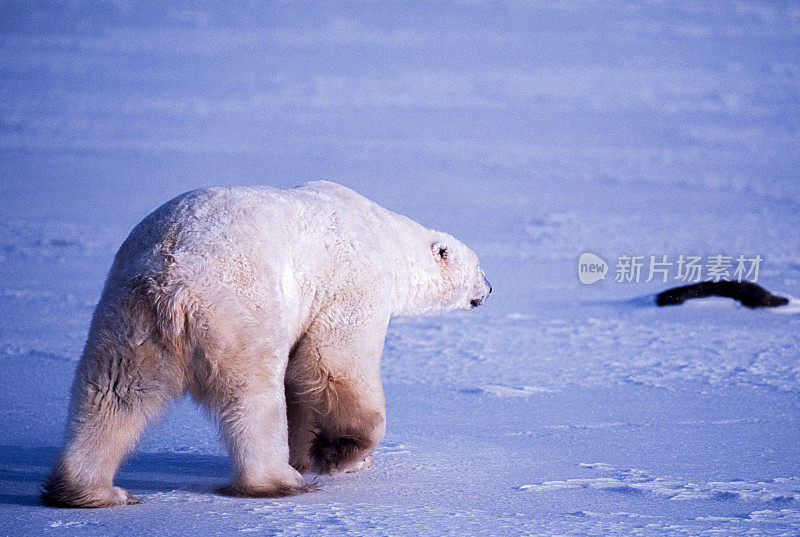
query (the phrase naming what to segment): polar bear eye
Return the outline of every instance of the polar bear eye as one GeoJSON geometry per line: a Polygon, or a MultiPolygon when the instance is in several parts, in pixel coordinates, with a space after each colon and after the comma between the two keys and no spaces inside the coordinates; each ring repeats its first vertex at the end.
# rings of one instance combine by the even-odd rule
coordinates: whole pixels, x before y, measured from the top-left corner
{"type": "Polygon", "coordinates": [[[431,249],[434,257],[437,261],[447,259],[448,255],[448,247],[440,242],[437,242],[431,245],[431,249]]]}

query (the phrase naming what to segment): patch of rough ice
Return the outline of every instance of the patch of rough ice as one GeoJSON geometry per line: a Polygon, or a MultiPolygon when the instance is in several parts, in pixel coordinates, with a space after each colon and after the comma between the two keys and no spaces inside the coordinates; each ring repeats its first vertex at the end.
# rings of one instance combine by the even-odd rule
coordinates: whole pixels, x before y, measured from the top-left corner
{"type": "Polygon", "coordinates": [[[62,362],[69,362],[73,361],[72,359],[56,353],[41,351],[11,344],[2,344],[0,347],[0,356],[11,357],[25,357],[29,359],[38,360],[47,359],[62,362]]]}
{"type": "Polygon", "coordinates": [[[679,425],[705,426],[710,425],[733,425],[745,423],[753,424],[758,423],[763,423],[765,420],[758,418],[735,418],[731,419],[707,420],[682,420],[674,422],[679,425]]]}
{"type": "Polygon", "coordinates": [[[51,299],[54,294],[50,291],[37,289],[21,288],[2,288],[0,291],[0,297],[5,298],[32,299],[51,299]]]}
{"type": "Polygon", "coordinates": [[[753,520],[768,521],[790,521],[796,523],[800,523],[800,511],[793,509],[782,509],[780,510],[761,510],[750,513],[749,518],[753,520]]]}
{"type": "Polygon", "coordinates": [[[168,453],[179,454],[200,454],[205,452],[197,446],[189,446],[183,445],[181,446],[172,447],[167,450],[168,453]]]}
{"type": "Polygon", "coordinates": [[[524,386],[518,387],[489,384],[472,388],[466,388],[461,391],[465,393],[486,393],[498,397],[526,397],[534,394],[547,393],[551,393],[554,391],[547,388],[536,386],[524,386]]]}
{"type": "Polygon", "coordinates": [[[197,492],[193,492],[184,490],[173,490],[139,495],[145,500],[148,501],[169,503],[178,502],[188,502],[192,503],[203,502],[211,503],[219,501],[217,497],[209,493],[205,490],[197,492]]]}
{"type": "Polygon", "coordinates": [[[659,518],[656,516],[637,513],[625,512],[618,512],[606,513],[584,510],[581,510],[573,512],[567,514],[571,516],[581,517],[598,518],[608,519],[612,518],[649,519],[654,519],[659,518]]]}
{"type": "Polygon", "coordinates": [[[608,464],[599,462],[593,463],[579,463],[578,467],[593,469],[609,471],[614,471],[613,467],[609,466],[608,464]]]}
{"type": "Polygon", "coordinates": [[[776,478],[758,482],[740,480],[732,481],[713,481],[705,483],[697,483],[678,478],[655,476],[644,470],[635,468],[620,470],[603,463],[579,463],[580,467],[596,471],[606,475],[589,478],[577,478],[522,485],[516,490],[534,492],[551,492],[573,489],[590,489],[627,494],[636,494],[647,493],[665,497],[671,500],[718,500],[723,501],[738,500],[750,502],[773,503],[800,502],[800,477],[776,478]]]}
{"type": "Polygon", "coordinates": [[[702,322],[653,321],[649,316],[641,320],[631,317],[576,319],[537,319],[520,316],[476,315],[394,320],[388,332],[382,369],[385,382],[436,385],[469,393],[509,396],[528,395],[547,390],[559,391],[571,386],[606,387],[629,384],[669,388],[689,382],[717,386],[765,386],[784,391],[800,391],[800,365],[795,358],[800,352],[800,343],[791,329],[770,330],[769,339],[763,336],[771,317],[761,317],[759,323],[742,325],[731,331],[729,323],[717,324],[712,316],[702,322]],[[470,379],[472,387],[464,389],[464,379],[470,379]]]}
{"type": "Polygon", "coordinates": [[[109,250],[114,251],[118,246],[122,230],[106,226],[59,222],[47,222],[1,221],[0,226],[0,252],[4,258],[19,259],[43,258],[52,259],[70,257],[75,258],[109,250]]]}
{"type": "Polygon", "coordinates": [[[376,450],[375,454],[379,456],[397,456],[408,455],[411,453],[405,444],[398,442],[386,441],[384,440],[376,450]]]}
{"type": "Polygon", "coordinates": [[[51,528],[70,528],[74,529],[79,528],[85,528],[89,526],[98,526],[101,524],[99,522],[91,521],[72,521],[54,520],[56,521],[51,521],[46,525],[51,528]]]}
{"type": "Polygon", "coordinates": [[[800,523],[800,511],[793,509],[789,509],[771,510],[767,509],[754,511],[746,515],[738,516],[716,516],[712,515],[696,517],[700,521],[711,521],[740,522],[743,520],[748,520],[754,522],[772,523],[777,522],[785,523],[787,522],[796,524],[800,523]]]}
{"type": "Polygon", "coordinates": [[[543,427],[544,429],[559,430],[595,430],[613,428],[639,426],[634,424],[618,422],[607,422],[605,423],[594,423],[574,424],[570,424],[548,425],[543,427]]]}
{"type": "Polygon", "coordinates": [[[69,293],[63,294],[58,294],[48,290],[33,288],[13,288],[5,287],[0,290],[0,298],[30,301],[47,301],[48,304],[66,307],[94,308],[97,303],[97,299],[86,300],[69,293]]]}

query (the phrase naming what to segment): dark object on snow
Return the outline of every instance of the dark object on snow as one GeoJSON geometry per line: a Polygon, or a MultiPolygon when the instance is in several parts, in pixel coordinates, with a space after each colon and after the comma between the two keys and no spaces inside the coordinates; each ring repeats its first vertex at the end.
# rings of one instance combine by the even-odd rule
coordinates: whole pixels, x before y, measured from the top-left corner
{"type": "Polygon", "coordinates": [[[732,298],[740,302],[745,306],[751,308],[776,307],[785,305],[789,302],[787,298],[774,295],[759,285],[749,282],[726,281],[712,282],[708,281],[675,288],[664,291],[657,295],[656,302],[658,306],[679,305],[689,299],[717,296],[732,298]]]}

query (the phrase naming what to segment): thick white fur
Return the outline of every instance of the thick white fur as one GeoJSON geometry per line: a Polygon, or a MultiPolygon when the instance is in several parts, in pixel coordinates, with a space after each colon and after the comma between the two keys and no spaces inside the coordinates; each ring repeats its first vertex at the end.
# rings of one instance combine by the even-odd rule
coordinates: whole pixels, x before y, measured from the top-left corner
{"type": "Polygon", "coordinates": [[[174,198],[145,218],[132,232],[118,252],[95,313],[85,349],[74,381],[66,443],[42,492],[47,501],[68,506],[99,507],[138,502],[131,494],[111,484],[121,460],[132,448],[147,420],[160,413],[170,400],[188,392],[217,417],[234,466],[233,495],[282,496],[310,490],[299,473],[313,469],[323,472],[354,471],[368,466],[386,427],[379,363],[389,316],[427,314],[479,306],[491,290],[473,251],[449,235],[429,229],[385,209],[340,185],[317,181],[289,191],[263,187],[219,187],[196,190],[174,198]]]}

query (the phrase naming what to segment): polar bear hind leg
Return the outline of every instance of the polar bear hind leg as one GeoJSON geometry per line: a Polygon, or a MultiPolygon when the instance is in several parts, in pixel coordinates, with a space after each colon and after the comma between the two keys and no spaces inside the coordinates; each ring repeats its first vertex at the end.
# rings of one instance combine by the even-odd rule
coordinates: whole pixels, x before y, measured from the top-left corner
{"type": "Polygon", "coordinates": [[[285,387],[285,392],[287,408],[288,436],[290,455],[290,465],[301,473],[307,473],[313,469],[313,462],[310,456],[310,448],[316,435],[314,428],[314,416],[312,408],[306,401],[306,397],[299,394],[296,386],[287,380],[285,387]]]}
{"type": "Polygon", "coordinates": [[[109,305],[95,315],[85,349],[78,368],[72,390],[70,417],[65,445],[55,462],[51,475],[42,488],[42,498],[48,504],[75,507],[106,507],[140,503],[124,489],[113,486],[113,477],[123,459],[133,448],[147,421],[160,414],[172,398],[182,393],[182,374],[154,333],[153,317],[135,296],[131,296],[114,305],[109,305]]]}
{"type": "Polygon", "coordinates": [[[284,379],[289,348],[270,340],[269,335],[281,332],[256,321],[235,299],[226,301],[217,298],[214,302],[216,308],[207,312],[206,333],[195,345],[199,350],[194,353],[192,369],[197,377],[188,387],[193,398],[205,407],[218,422],[221,435],[228,449],[234,472],[233,485],[222,488],[221,492],[235,496],[262,497],[290,496],[316,490],[315,484],[306,484],[299,472],[290,466],[284,379]]]}

